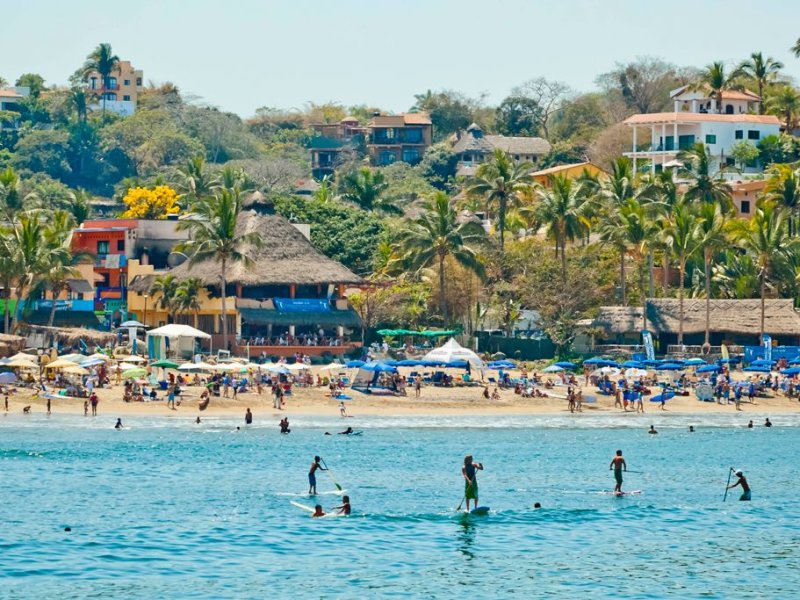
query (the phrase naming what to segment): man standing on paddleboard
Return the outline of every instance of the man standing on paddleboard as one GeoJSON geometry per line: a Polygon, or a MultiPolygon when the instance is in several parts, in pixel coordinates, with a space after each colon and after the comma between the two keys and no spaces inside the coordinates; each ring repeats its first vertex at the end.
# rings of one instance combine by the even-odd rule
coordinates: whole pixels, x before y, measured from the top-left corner
{"type": "Polygon", "coordinates": [[[465,480],[465,489],[466,509],[468,513],[470,509],[470,499],[474,500],[474,508],[478,508],[478,486],[476,478],[476,474],[477,470],[483,470],[483,465],[480,463],[473,462],[473,455],[467,455],[464,460],[464,465],[462,469],[462,474],[465,480]]]}
{"type": "Polygon", "coordinates": [[[627,471],[627,466],[622,454],[622,450],[617,450],[615,456],[612,460],[609,468],[614,470],[614,475],[616,483],[614,490],[615,493],[622,494],[622,490],[621,488],[623,481],[622,474],[623,470],[627,471]]]}
{"type": "Polygon", "coordinates": [[[734,472],[738,479],[735,483],[730,485],[727,489],[730,489],[735,487],[741,485],[742,489],[742,494],[740,497],[740,501],[751,501],[751,491],[748,483],[741,470],[734,472]]]}
{"type": "Polygon", "coordinates": [[[317,469],[322,470],[322,471],[327,470],[320,465],[321,457],[319,456],[315,456],[311,466],[308,474],[309,488],[309,495],[316,495],[317,492],[316,487],[316,480],[315,473],[317,469]]]}

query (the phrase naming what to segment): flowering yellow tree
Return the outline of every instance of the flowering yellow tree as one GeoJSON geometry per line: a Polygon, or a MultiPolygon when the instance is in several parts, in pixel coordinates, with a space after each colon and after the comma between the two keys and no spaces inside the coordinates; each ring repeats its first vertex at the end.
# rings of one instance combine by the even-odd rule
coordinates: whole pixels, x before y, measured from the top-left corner
{"type": "Polygon", "coordinates": [[[180,210],[177,202],[179,197],[176,191],[167,185],[159,185],[151,189],[140,187],[134,187],[129,189],[123,200],[128,209],[122,214],[122,218],[161,219],[165,219],[170,215],[177,214],[180,210]]]}

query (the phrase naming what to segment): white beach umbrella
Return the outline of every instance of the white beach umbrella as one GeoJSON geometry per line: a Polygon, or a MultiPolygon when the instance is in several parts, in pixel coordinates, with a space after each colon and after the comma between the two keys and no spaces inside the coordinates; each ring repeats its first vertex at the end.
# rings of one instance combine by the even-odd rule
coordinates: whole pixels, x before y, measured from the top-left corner
{"type": "Polygon", "coordinates": [[[626,378],[636,378],[648,376],[648,372],[646,370],[635,368],[628,368],[624,373],[626,378]]]}

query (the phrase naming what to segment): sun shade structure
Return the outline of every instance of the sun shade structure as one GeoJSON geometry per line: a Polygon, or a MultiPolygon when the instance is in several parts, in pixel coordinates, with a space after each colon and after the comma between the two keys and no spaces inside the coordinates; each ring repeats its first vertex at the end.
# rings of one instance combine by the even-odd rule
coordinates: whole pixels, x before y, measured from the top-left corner
{"type": "Polygon", "coordinates": [[[427,353],[422,359],[424,361],[434,361],[438,363],[454,363],[458,361],[466,361],[472,366],[480,368],[484,366],[483,362],[477,354],[471,350],[462,346],[452,338],[442,346],[427,353]]]}
{"type": "Polygon", "coordinates": [[[382,329],[377,331],[377,334],[386,337],[411,336],[420,336],[430,338],[451,336],[460,334],[462,332],[455,330],[431,330],[417,331],[402,329],[393,330],[391,329],[382,329]]]}
{"type": "Polygon", "coordinates": [[[152,335],[173,338],[186,337],[206,339],[210,339],[210,335],[189,325],[177,324],[172,323],[158,328],[152,329],[147,332],[148,336],[152,335]]]}

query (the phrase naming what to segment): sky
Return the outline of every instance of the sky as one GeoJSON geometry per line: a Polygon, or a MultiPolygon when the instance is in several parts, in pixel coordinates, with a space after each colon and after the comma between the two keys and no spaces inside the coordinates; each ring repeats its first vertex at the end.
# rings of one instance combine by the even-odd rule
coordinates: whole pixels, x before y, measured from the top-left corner
{"type": "Polygon", "coordinates": [[[682,66],[702,66],[716,60],[737,63],[756,50],[785,63],[785,73],[800,81],[800,62],[788,50],[800,36],[800,0],[667,0],[375,0],[133,0],[111,3],[83,0],[0,0],[3,25],[0,37],[0,76],[12,82],[23,72],[39,72],[49,84],[64,84],[98,42],[110,42],[116,54],[144,71],[145,82],[174,82],[185,95],[244,117],[252,116],[258,107],[300,108],[310,101],[370,105],[397,112],[411,108],[415,95],[429,89],[454,89],[474,97],[485,95],[488,103],[499,103],[514,86],[539,76],[564,82],[577,91],[591,91],[597,75],[638,56],[654,56],[682,66]]]}

